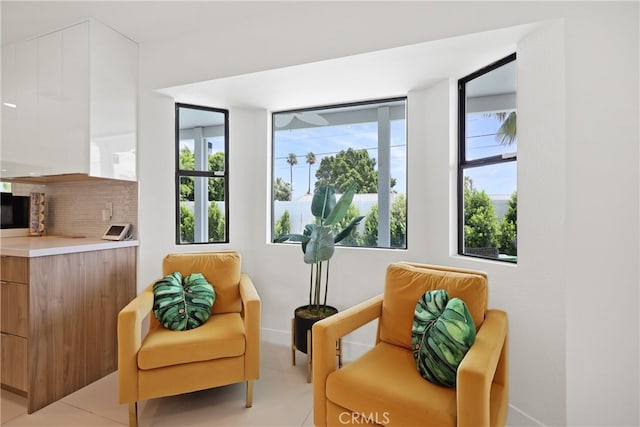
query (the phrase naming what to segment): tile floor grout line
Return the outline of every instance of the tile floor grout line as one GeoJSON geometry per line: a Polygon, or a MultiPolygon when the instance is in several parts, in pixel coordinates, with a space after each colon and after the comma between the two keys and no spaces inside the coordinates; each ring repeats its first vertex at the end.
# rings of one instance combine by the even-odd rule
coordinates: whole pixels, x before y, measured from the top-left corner
{"type": "Polygon", "coordinates": [[[117,423],[117,424],[126,426],[129,424],[124,424],[120,421],[98,413],[89,410],[76,405],[72,404],[61,399],[61,400],[57,401],[62,404],[76,409],[87,413],[100,418],[117,423]]]}

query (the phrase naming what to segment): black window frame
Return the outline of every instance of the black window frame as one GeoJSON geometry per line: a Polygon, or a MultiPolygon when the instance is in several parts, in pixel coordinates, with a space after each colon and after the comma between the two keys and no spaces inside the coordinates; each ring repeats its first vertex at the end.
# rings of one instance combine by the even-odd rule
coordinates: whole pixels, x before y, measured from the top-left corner
{"type": "Polygon", "coordinates": [[[197,105],[182,103],[175,103],[175,222],[175,239],[176,245],[222,244],[229,244],[229,135],[229,110],[220,108],[197,105]],[[181,242],[180,215],[180,181],[182,177],[198,177],[223,179],[224,202],[225,234],[224,240],[200,242],[181,242]],[[210,171],[184,170],[180,169],[180,108],[186,108],[206,111],[224,114],[224,171],[210,171]]]}
{"type": "MultiPolygon", "coordinates": [[[[396,250],[409,250],[409,189],[410,185],[408,181],[409,169],[409,154],[408,150],[409,142],[409,100],[407,95],[399,95],[401,96],[384,97],[365,100],[337,103],[332,103],[304,108],[281,110],[271,112],[271,190],[272,191],[270,203],[271,207],[271,222],[269,239],[270,243],[274,243],[275,237],[275,226],[276,222],[275,217],[273,190],[274,183],[276,178],[274,168],[275,160],[275,135],[276,129],[275,116],[279,114],[292,113],[314,112],[335,109],[381,104],[401,101],[404,103],[405,151],[405,177],[406,183],[405,196],[406,208],[405,229],[406,227],[405,236],[404,247],[384,246],[361,246],[351,245],[341,242],[336,246],[365,249],[396,250]]],[[[362,222],[366,221],[366,214],[365,217],[362,222]]]]}
{"type": "Polygon", "coordinates": [[[465,253],[464,236],[464,173],[466,169],[512,162],[517,162],[517,152],[513,155],[505,157],[504,155],[497,155],[468,160],[466,158],[466,84],[470,81],[475,79],[511,62],[517,61],[516,53],[515,52],[472,73],[458,80],[458,153],[457,198],[458,242],[458,255],[469,257],[485,259],[516,264],[518,261],[505,260],[493,257],[477,254],[465,253]]]}

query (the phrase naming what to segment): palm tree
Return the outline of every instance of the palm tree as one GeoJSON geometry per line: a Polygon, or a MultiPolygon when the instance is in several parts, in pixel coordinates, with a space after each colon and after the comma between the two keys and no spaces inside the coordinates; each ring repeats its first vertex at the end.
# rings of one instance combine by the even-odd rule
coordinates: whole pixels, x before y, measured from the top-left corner
{"type": "Polygon", "coordinates": [[[274,192],[274,200],[283,201],[291,201],[292,192],[290,186],[290,184],[285,182],[280,176],[275,181],[273,190],[274,192]]]}
{"type": "Polygon", "coordinates": [[[306,162],[309,166],[308,181],[308,190],[307,194],[311,194],[310,188],[311,170],[311,166],[316,163],[316,157],[314,153],[310,152],[306,154],[306,162]]]}
{"type": "Polygon", "coordinates": [[[290,181],[291,189],[293,192],[292,174],[292,170],[294,165],[298,163],[297,159],[297,155],[294,153],[289,153],[288,157],[286,161],[290,166],[290,181]]]}
{"type": "Polygon", "coordinates": [[[504,112],[491,113],[490,116],[494,117],[502,122],[497,132],[496,137],[500,142],[501,145],[510,145],[517,140],[516,117],[516,113],[517,112],[513,111],[508,114],[504,112]]]}

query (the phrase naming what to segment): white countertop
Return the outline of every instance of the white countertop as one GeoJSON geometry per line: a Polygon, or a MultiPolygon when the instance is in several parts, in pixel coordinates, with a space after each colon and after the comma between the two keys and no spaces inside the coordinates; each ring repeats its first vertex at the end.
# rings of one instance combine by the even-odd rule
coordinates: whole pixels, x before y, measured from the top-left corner
{"type": "Polygon", "coordinates": [[[95,238],[54,236],[35,236],[33,237],[5,237],[0,240],[0,255],[7,256],[30,257],[34,257],[65,254],[128,247],[139,245],[139,241],[135,240],[115,241],[104,240],[99,238],[95,238]]]}

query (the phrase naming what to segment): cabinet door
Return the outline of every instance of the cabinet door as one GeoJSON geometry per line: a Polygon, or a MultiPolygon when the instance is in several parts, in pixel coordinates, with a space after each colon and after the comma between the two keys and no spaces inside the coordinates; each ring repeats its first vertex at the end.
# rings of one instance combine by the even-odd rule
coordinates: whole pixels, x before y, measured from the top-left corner
{"type": "Polygon", "coordinates": [[[48,160],[51,164],[51,173],[56,173],[61,166],[57,148],[62,140],[63,110],[62,75],[63,71],[62,54],[63,49],[62,42],[62,33],[58,31],[38,38],[38,57],[37,75],[38,89],[37,93],[38,97],[36,123],[37,139],[29,144],[34,148],[38,148],[31,154],[38,164],[44,164],[48,160]]]}
{"type": "Polygon", "coordinates": [[[14,43],[2,47],[2,82],[1,86],[2,90],[2,130],[2,153],[10,152],[9,144],[15,143],[17,116],[17,106],[16,89],[17,83],[16,44],[14,43]]]}
{"type": "Polygon", "coordinates": [[[0,296],[1,300],[0,327],[1,332],[28,338],[28,284],[0,281],[0,296]]]}
{"type": "Polygon", "coordinates": [[[33,145],[38,136],[35,130],[38,100],[37,64],[38,60],[38,46],[37,39],[18,43],[16,49],[17,83],[17,103],[16,143],[10,145],[14,151],[8,153],[2,152],[4,159],[27,165],[29,169],[16,176],[28,176],[30,172],[39,173],[41,169],[47,167],[42,163],[42,158],[34,156],[38,149],[39,144],[33,145]]]}
{"type": "Polygon", "coordinates": [[[27,393],[28,389],[27,354],[27,339],[2,333],[0,337],[1,351],[0,349],[1,359],[1,365],[0,372],[2,384],[11,388],[16,391],[27,393]]]}
{"type": "Polygon", "coordinates": [[[0,256],[0,280],[29,284],[29,258],[10,256],[0,256]]]}
{"type": "Polygon", "coordinates": [[[64,71],[62,78],[62,92],[64,97],[61,106],[63,113],[63,125],[61,131],[61,138],[58,155],[65,156],[61,161],[65,169],[61,169],[60,173],[89,173],[89,167],[89,96],[89,30],[88,23],[86,22],[66,28],[62,32],[62,60],[64,71]]]}
{"type": "Polygon", "coordinates": [[[90,114],[91,130],[90,175],[100,177],[136,181],[136,147],[137,75],[137,45],[129,39],[98,22],[91,20],[90,49],[91,79],[91,101],[90,114]]]}
{"type": "Polygon", "coordinates": [[[72,173],[88,173],[88,104],[89,93],[88,82],[89,77],[88,60],[88,33],[87,24],[83,23],[38,38],[38,113],[39,155],[46,156],[46,161],[52,168],[51,173],[57,174],[72,173]]]}
{"type": "Polygon", "coordinates": [[[3,103],[6,97],[15,108],[2,105],[2,177],[27,176],[31,173],[41,173],[47,169],[47,165],[42,163],[42,159],[32,145],[37,136],[35,119],[37,112],[37,39],[23,42],[19,42],[9,47],[2,46],[2,93],[3,103]],[[5,90],[9,91],[5,97],[5,90]]]}

